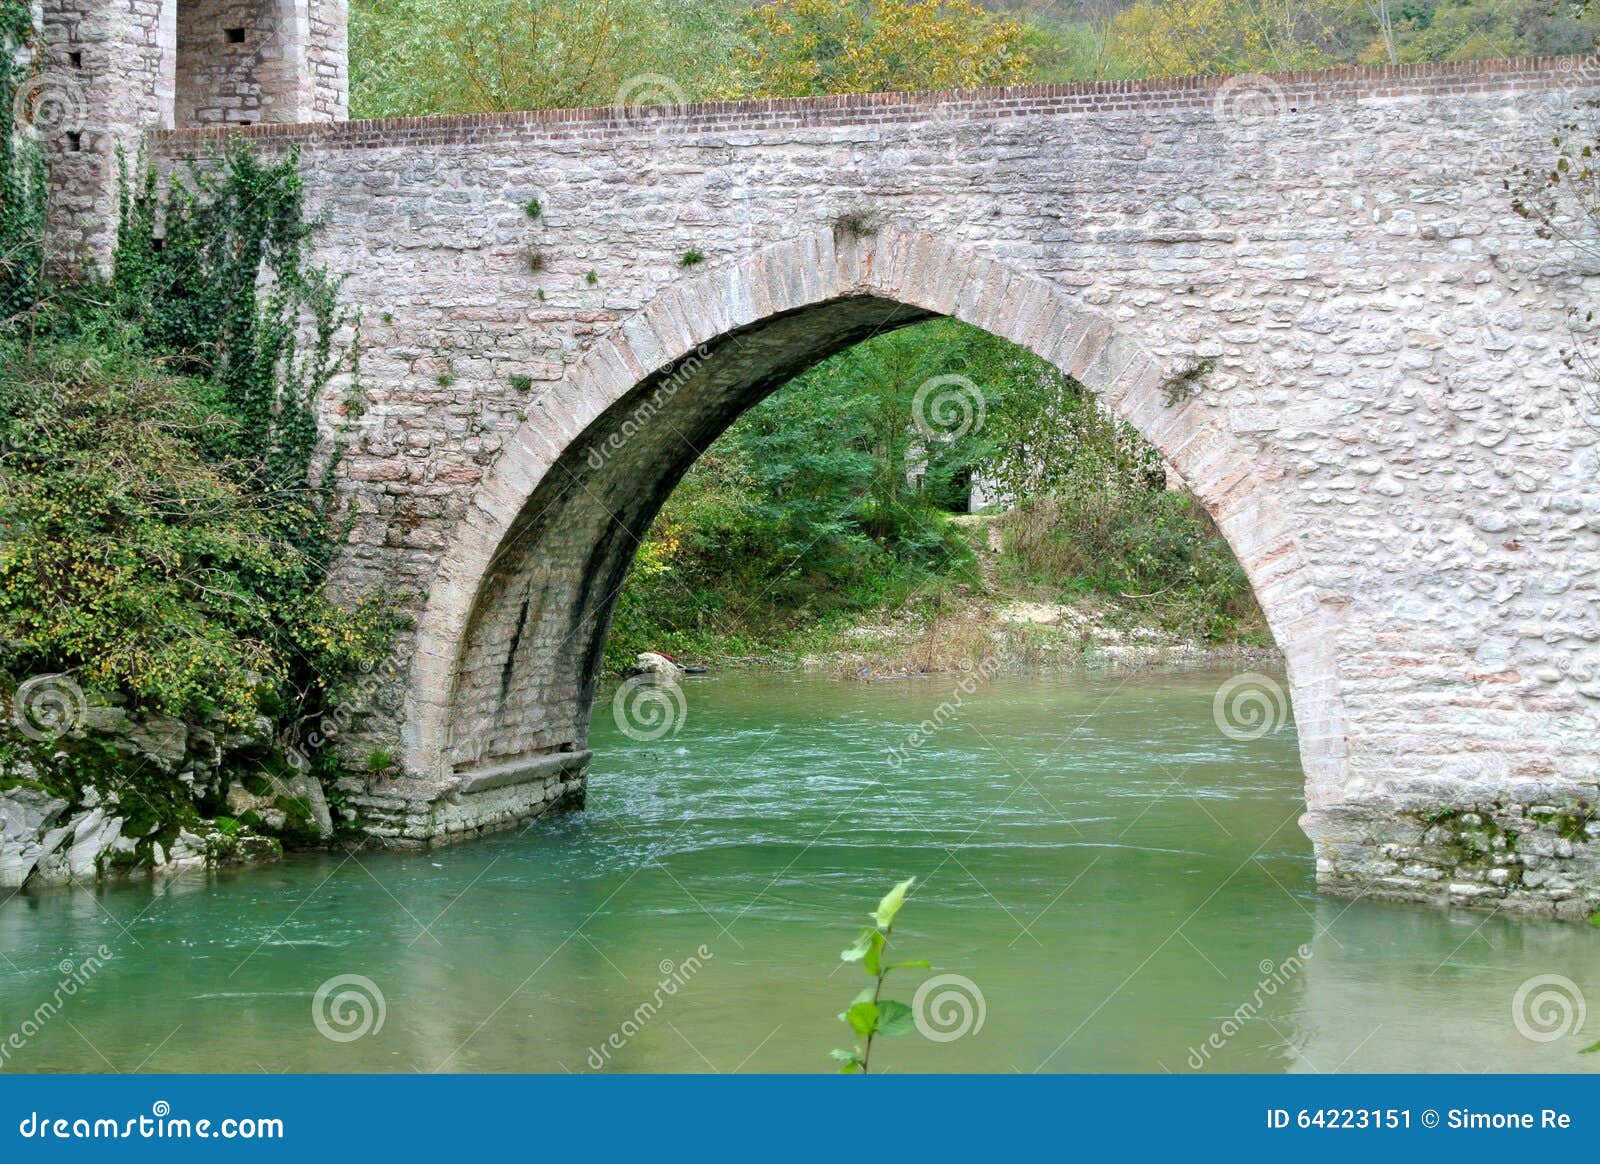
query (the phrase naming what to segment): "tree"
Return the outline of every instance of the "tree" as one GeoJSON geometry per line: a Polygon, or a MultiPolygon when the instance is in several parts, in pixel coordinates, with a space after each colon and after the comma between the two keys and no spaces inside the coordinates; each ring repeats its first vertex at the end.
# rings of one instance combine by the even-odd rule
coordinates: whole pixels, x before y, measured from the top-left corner
{"type": "Polygon", "coordinates": [[[967,0],[779,0],[753,8],[745,19],[748,44],[735,53],[732,74],[723,85],[726,95],[740,97],[785,97],[845,93],[978,87],[1021,83],[1030,77],[1030,62],[1024,46],[1029,31],[1018,21],[994,16],[967,0]]]}
{"type": "Polygon", "coordinates": [[[720,43],[735,34],[735,0],[710,0],[686,6],[664,0],[359,0],[352,6],[352,105],[355,116],[370,117],[603,106],[618,100],[629,81],[660,74],[654,98],[674,101],[704,95],[692,80],[705,71],[689,64],[703,55],[718,57],[720,43]]]}
{"type": "Polygon", "coordinates": [[[1139,0],[1116,17],[1115,32],[1118,52],[1140,72],[1149,75],[1221,74],[1313,68],[1338,63],[1337,12],[1326,0],[1139,0]]]}
{"type": "Polygon", "coordinates": [[[1393,29],[1387,38],[1383,33],[1359,57],[1366,62],[1389,60],[1405,62],[1539,55],[1562,55],[1591,51],[1600,28],[1600,18],[1581,5],[1559,0],[1406,0],[1401,5],[1389,0],[1393,29]]]}

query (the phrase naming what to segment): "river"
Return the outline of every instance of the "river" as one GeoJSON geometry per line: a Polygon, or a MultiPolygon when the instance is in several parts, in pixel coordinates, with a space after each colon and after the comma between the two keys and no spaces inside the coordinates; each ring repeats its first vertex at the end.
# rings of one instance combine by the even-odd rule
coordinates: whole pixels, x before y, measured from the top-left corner
{"type": "MultiPolygon", "coordinates": [[[[1310,846],[1295,822],[1304,805],[1293,725],[1223,734],[1212,705],[1226,672],[1001,678],[965,697],[952,676],[875,684],[747,675],[685,680],[678,733],[640,742],[617,729],[609,693],[596,707],[588,811],[433,853],[308,854],[248,873],[18,895],[0,907],[0,1068],[9,1071],[825,1071],[846,1030],[835,1016],[867,979],[837,956],[893,881],[920,878],[893,936],[900,957],[930,959],[944,983],[923,998],[924,1033],[878,1041],[873,1068],[894,1071],[1598,1071],[1600,1058],[1575,1052],[1600,1037],[1600,934],[1585,926],[1319,898],[1310,846]],[[896,769],[884,760],[927,717],[946,721],[896,769]],[[1580,994],[1595,1004],[1585,1032],[1577,1023],[1580,994]]],[[[909,970],[886,993],[910,1003],[928,971],[909,970]]]]}

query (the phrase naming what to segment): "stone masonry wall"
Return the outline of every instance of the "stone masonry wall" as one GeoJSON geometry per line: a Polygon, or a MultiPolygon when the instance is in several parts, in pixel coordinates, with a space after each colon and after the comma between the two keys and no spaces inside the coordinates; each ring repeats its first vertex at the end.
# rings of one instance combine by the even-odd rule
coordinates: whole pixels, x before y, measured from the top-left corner
{"type": "Polygon", "coordinates": [[[298,123],[342,119],[347,111],[348,71],[346,40],[347,13],[345,0],[180,0],[178,9],[176,125],[183,127],[218,124],[245,125],[266,122],[298,123]]]}
{"type": "Polygon", "coordinates": [[[44,140],[51,155],[51,252],[54,265],[67,270],[86,262],[104,268],[114,247],[119,189],[119,149],[133,164],[147,132],[195,125],[342,120],[348,108],[347,0],[43,0],[35,5],[40,32],[41,70],[20,110],[24,124],[44,140]],[[228,29],[241,30],[243,42],[230,41],[228,29]]]}
{"type": "MultiPolygon", "coordinates": [[[[578,790],[594,657],[627,545],[690,457],[679,443],[625,421],[691,361],[660,415],[700,442],[780,373],[850,339],[863,311],[952,314],[1028,346],[1081,378],[1154,442],[1210,508],[1247,569],[1288,663],[1321,881],[1332,890],[1573,914],[1600,906],[1593,807],[1600,799],[1600,417],[1561,352],[1572,343],[1569,308],[1594,301],[1594,278],[1510,209],[1504,181],[1517,166],[1546,164],[1552,132],[1598,94],[1591,60],[1537,60],[1277,76],[705,105],[663,113],[630,109],[246,129],[269,152],[298,143],[314,208],[327,216],[319,248],[363,313],[361,415],[335,392],[325,421],[355,440],[340,469],[357,526],[337,582],[350,592],[400,587],[417,593],[406,677],[374,704],[365,739],[403,742],[406,772],[356,794],[394,839],[420,841],[534,815],[578,790]],[[1200,365],[1194,395],[1172,395],[1169,380],[1200,365]]],[[[193,152],[208,135],[181,132],[158,142],[168,157],[193,152]]]]}
{"type": "Polygon", "coordinates": [[[41,71],[31,91],[31,104],[21,111],[51,153],[51,260],[58,267],[73,267],[82,256],[107,256],[113,246],[119,187],[117,155],[119,148],[136,155],[140,135],[151,129],[170,128],[176,26],[173,0],[129,0],[115,5],[89,0],[45,0],[40,7],[41,71]]]}

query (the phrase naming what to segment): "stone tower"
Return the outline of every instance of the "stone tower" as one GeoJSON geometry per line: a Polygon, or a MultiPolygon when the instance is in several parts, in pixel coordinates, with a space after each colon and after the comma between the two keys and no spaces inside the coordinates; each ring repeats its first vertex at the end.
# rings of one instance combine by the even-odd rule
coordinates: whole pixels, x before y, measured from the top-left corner
{"type": "Polygon", "coordinates": [[[348,114],[347,0],[43,0],[35,5],[40,24],[40,72],[31,90],[33,122],[52,153],[50,251],[58,266],[86,262],[104,265],[115,243],[119,151],[133,159],[147,131],[197,126],[341,120],[348,114]]]}

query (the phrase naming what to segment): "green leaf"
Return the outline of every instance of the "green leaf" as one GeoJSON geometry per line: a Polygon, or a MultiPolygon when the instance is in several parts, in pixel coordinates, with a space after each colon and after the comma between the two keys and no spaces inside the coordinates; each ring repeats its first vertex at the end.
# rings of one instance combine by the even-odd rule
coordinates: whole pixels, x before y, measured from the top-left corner
{"type": "Polygon", "coordinates": [[[1597,912],[1589,918],[1589,924],[1596,927],[1600,927],[1600,912],[1597,912]]]}
{"type": "Polygon", "coordinates": [[[891,1000],[880,1000],[878,1004],[878,1023],[877,1030],[879,1034],[895,1036],[906,1034],[914,1029],[914,1017],[912,1009],[906,1004],[891,1000]]]}
{"type": "Polygon", "coordinates": [[[923,959],[908,960],[891,963],[882,968],[882,972],[886,974],[891,970],[913,968],[927,969],[931,967],[931,963],[923,959]]]}
{"type": "Polygon", "coordinates": [[[839,1049],[837,1048],[830,1051],[828,1057],[834,1061],[845,1062],[860,1062],[860,1057],[859,1052],[854,1049],[839,1049]]]}
{"type": "Polygon", "coordinates": [[[880,902],[873,916],[879,929],[887,930],[902,907],[909,891],[916,879],[912,877],[901,882],[888,892],[880,902]]]}
{"type": "Polygon", "coordinates": [[[1596,1042],[1596,1043],[1580,1051],[1579,1054],[1591,1054],[1600,1053],[1600,1042],[1596,1042]]]}
{"type": "Polygon", "coordinates": [[[869,1000],[853,1004],[845,1013],[846,1020],[858,1036],[868,1037],[877,1030],[879,1018],[879,1006],[869,1000]]]}
{"type": "Polygon", "coordinates": [[[840,959],[845,962],[854,962],[863,960],[871,947],[871,938],[877,931],[870,928],[864,928],[850,947],[840,953],[840,959]]]}
{"type": "Polygon", "coordinates": [[[842,1066],[838,1073],[843,1074],[851,1074],[860,1073],[862,1069],[862,1065],[858,1062],[853,1061],[842,1066]]]}
{"type": "MultiPolygon", "coordinates": [[[[851,1007],[865,1002],[871,1002],[876,990],[876,986],[863,987],[851,1001],[851,1007]]],[[[840,1021],[848,1022],[848,1011],[839,1012],[837,1016],[840,1021]]]]}
{"type": "Polygon", "coordinates": [[[863,961],[864,968],[868,974],[877,977],[881,974],[882,955],[886,940],[885,936],[879,931],[873,929],[870,933],[869,946],[863,961]]]}

